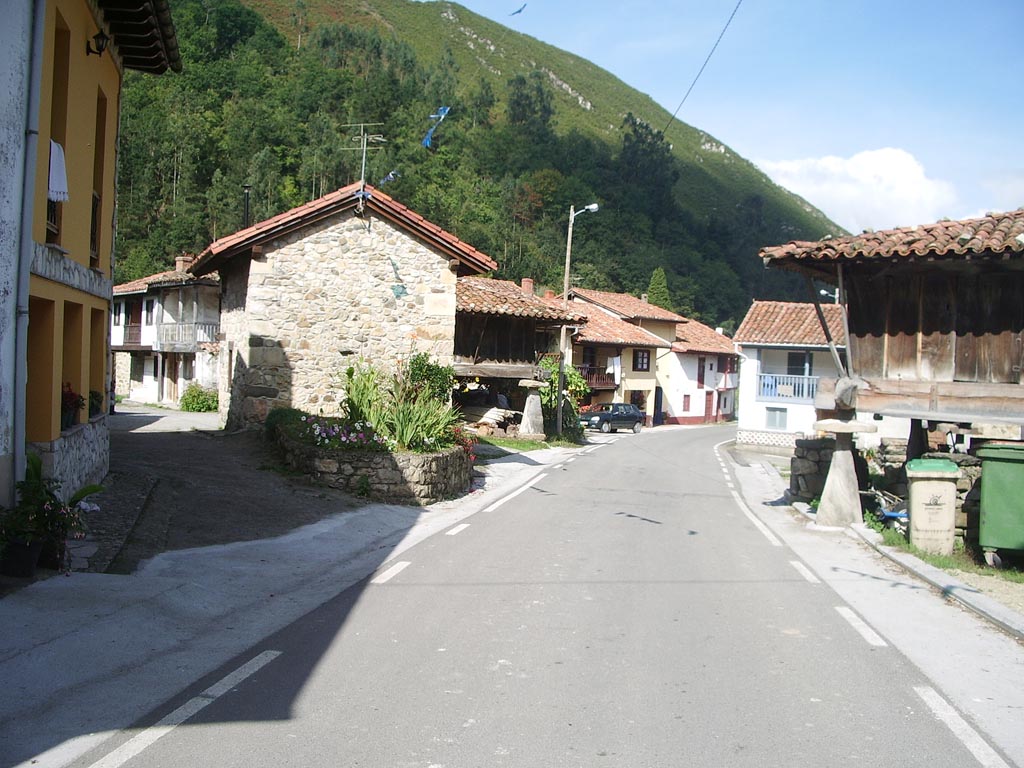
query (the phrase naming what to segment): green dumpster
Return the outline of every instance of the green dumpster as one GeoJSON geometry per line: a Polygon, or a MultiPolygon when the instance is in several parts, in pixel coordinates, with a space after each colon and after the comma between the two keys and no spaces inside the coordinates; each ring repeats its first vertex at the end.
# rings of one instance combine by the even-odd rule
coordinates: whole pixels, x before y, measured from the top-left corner
{"type": "Polygon", "coordinates": [[[999,565],[998,550],[1013,550],[1024,551],[1024,444],[999,444],[984,444],[975,452],[982,461],[981,496],[979,542],[985,553],[986,561],[991,565],[999,565]]]}

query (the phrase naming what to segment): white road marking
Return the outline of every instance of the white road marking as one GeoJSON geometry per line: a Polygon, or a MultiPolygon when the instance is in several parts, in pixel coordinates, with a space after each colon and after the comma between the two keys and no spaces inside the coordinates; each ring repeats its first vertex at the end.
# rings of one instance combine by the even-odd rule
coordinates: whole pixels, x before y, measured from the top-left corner
{"type": "Polygon", "coordinates": [[[986,768],[1010,768],[971,726],[933,689],[927,686],[914,687],[915,691],[928,706],[936,717],[943,722],[974,756],[980,765],[986,768]]]}
{"type": "Polygon", "coordinates": [[[886,641],[880,636],[849,608],[844,606],[837,606],[836,611],[871,645],[877,647],[887,647],[886,641]]]}
{"type": "Polygon", "coordinates": [[[575,461],[575,457],[571,457],[573,458],[568,458],[565,462],[566,464],[571,463],[574,461],[575,461]]]}
{"type": "Polygon", "coordinates": [[[556,470],[560,469],[564,467],[564,463],[559,463],[561,464],[557,464],[552,467],[552,470],[556,470]]]}
{"type": "Polygon", "coordinates": [[[527,490],[546,476],[546,473],[542,473],[535,477],[518,489],[495,502],[491,505],[484,509],[484,512],[492,512],[506,502],[519,495],[527,490]]]}
{"type": "Polygon", "coordinates": [[[409,561],[400,561],[383,572],[373,579],[371,581],[372,584],[382,584],[388,581],[406,568],[411,564],[409,561]]]}
{"type": "Polygon", "coordinates": [[[281,655],[281,651],[265,651],[254,658],[169,714],[154,725],[146,729],[93,764],[90,768],[119,768],[178,726],[187,721],[218,698],[228,692],[268,663],[281,655]]]}
{"type": "Polygon", "coordinates": [[[456,526],[446,532],[446,535],[451,536],[456,535],[469,527],[469,524],[464,523],[456,526]]]}
{"type": "Polygon", "coordinates": [[[768,540],[774,546],[782,547],[782,543],[750,510],[737,492],[733,490],[730,492],[740,509],[751,522],[768,540]]]}
{"type": "Polygon", "coordinates": [[[810,583],[815,584],[821,583],[819,579],[802,563],[798,561],[790,561],[791,565],[810,583]]]}

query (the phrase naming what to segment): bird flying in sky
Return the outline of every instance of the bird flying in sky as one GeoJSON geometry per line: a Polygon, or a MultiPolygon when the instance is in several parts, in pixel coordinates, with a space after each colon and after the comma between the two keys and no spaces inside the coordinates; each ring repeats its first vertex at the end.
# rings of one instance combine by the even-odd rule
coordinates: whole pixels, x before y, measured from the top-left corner
{"type": "Polygon", "coordinates": [[[528,3],[524,3],[522,6],[515,11],[508,15],[512,16],[515,15],[522,13],[525,8],[527,4],[528,3]]]}

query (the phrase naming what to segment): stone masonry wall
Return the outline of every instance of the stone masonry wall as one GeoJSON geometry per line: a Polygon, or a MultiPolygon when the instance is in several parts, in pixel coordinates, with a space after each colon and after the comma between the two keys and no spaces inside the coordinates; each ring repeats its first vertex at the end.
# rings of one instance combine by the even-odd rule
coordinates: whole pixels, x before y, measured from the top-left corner
{"type": "Polygon", "coordinates": [[[821,496],[835,447],[835,438],[816,438],[812,439],[795,439],[794,453],[790,463],[790,496],[797,500],[810,501],[821,496]]]}
{"type": "Polygon", "coordinates": [[[58,495],[66,500],[85,485],[101,483],[109,472],[109,431],[107,416],[103,414],[92,418],[86,423],[73,426],[63,431],[59,438],[51,442],[29,444],[29,450],[38,454],[42,460],[43,474],[60,482],[58,495]]]}
{"type": "Polygon", "coordinates": [[[449,268],[448,258],[386,221],[369,215],[361,218],[350,212],[331,217],[269,244],[249,263],[247,276],[243,267],[231,267],[221,275],[225,281],[220,372],[222,419],[230,429],[262,423],[270,409],[281,405],[329,415],[337,413],[340,375],[359,356],[383,368],[391,368],[399,359],[424,350],[441,364],[451,364],[454,345],[456,275],[449,268]]]}
{"type": "Polygon", "coordinates": [[[420,505],[430,504],[462,494],[469,488],[472,477],[472,464],[468,454],[458,446],[437,453],[423,454],[324,449],[296,442],[279,433],[278,440],[289,466],[311,476],[318,482],[356,495],[365,495],[378,500],[420,505]]]}

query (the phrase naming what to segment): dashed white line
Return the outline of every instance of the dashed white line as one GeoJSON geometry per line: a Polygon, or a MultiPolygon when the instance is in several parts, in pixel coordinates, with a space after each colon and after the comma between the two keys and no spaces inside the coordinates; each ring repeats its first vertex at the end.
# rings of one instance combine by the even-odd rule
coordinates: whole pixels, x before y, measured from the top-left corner
{"type": "Polygon", "coordinates": [[[411,563],[408,561],[402,561],[395,564],[371,580],[371,584],[381,584],[385,583],[409,566],[411,563]]]}
{"type": "Polygon", "coordinates": [[[887,642],[873,630],[858,616],[849,608],[843,606],[837,606],[836,611],[871,645],[877,647],[887,647],[887,642]]]}
{"type": "Polygon", "coordinates": [[[456,526],[446,532],[446,535],[450,536],[454,536],[463,531],[469,527],[469,523],[463,523],[456,526]]]}
{"type": "Polygon", "coordinates": [[[809,568],[799,561],[790,561],[790,563],[809,583],[816,584],[821,583],[819,579],[811,572],[809,568]]]}
{"type": "Polygon", "coordinates": [[[483,510],[485,512],[489,512],[493,511],[508,501],[526,491],[536,483],[546,476],[546,473],[542,473],[535,477],[518,489],[495,502],[483,510]]]}
{"type": "Polygon", "coordinates": [[[148,728],[115,749],[100,760],[92,764],[91,768],[119,768],[177,727],[191,718],[218,698],[231,690],[271,661],[281,655],[281,651],[265,651],[237,669],[148,728]]]}
{"type": "Polygon", "coordinates": [[[947,726],[972,754],[977,760],[979,764],[987,768],[1007,768],[1009,767],[969,724],[933,689],[927,686],[914,687],[916,692],[932,711],[935,716],[947,726]]]}

